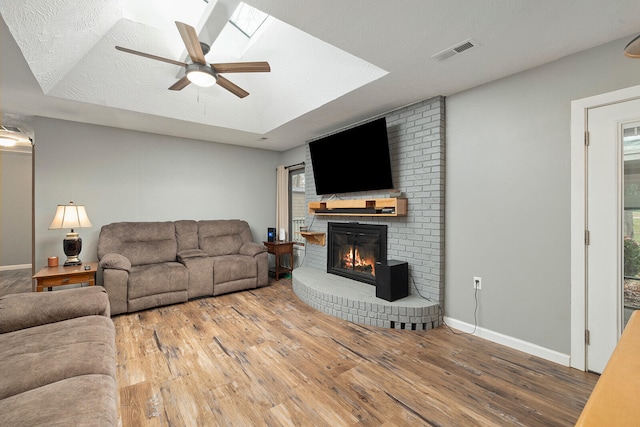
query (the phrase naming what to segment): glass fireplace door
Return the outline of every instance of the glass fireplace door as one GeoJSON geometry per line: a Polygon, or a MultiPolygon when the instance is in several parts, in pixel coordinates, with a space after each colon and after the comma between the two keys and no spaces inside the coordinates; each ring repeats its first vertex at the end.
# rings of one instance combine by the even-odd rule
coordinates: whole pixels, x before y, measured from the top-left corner
{"type": "Polygon", "coordinates": [[[327,265],[326,271],[375,285],[375,270],[376,262],[386,262],[386,226],[372,226],[357,224],[341,224],[343,225],[330,227],[329,234],[329,243],[327,265]]]}

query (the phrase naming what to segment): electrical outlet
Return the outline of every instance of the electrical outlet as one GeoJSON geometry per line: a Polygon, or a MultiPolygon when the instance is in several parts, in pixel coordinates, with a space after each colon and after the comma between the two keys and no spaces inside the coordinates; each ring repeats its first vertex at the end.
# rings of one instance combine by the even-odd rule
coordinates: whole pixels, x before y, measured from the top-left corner
{"type": "Polygon", "coordinates": [[[482,290],[482,281],[481,277],[474,276],[473,280],[473,285],[474,289],[482,290]]]}

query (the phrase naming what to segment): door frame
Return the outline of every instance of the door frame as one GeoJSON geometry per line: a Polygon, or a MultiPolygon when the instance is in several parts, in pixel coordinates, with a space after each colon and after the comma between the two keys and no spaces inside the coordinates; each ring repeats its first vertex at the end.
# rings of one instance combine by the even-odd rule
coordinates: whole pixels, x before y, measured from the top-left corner
{"type": "Polygon", "coordinates": [[[588,127],[588,113],[589,109],[640,99],[640,85],[572,101],[571,106],[571,251],[571,343],[570,366],[583,371],[587,369],[585,334],[587,322],[586,316],[587,270],[586,246],[585,242],[587,194],[586,177],[586,152],[585,137],[588,127]]]}

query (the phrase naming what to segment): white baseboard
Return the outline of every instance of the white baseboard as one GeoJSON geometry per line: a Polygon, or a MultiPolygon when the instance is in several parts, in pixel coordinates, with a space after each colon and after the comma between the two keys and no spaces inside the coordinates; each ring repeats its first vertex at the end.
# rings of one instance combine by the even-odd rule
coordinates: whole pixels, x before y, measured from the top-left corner
{"type": "MultiPolygon", "coordinates": [[[[569,367],[570,365],[570,355],[564,354],[512,337],[496,332],[478,326],[473,334],[474,335],[488,340],[534,356],[539,357],[558,364],[569,367]]],[[[445,323],[451,327],[465,332],[470,333],[474,330],[474,325],[444,316],[445,323]]]]}
{"type": "Polygon", "coordinates": [[[21,269],[30,269],[32,268],[32,264],[22,264],[20,265],[14,265],[0,266],[0,271],[18,270],[21,269]]]}

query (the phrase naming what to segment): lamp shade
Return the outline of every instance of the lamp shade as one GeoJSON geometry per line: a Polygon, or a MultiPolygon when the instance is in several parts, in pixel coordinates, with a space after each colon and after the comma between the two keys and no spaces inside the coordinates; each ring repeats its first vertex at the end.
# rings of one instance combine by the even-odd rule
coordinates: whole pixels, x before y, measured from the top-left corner
{"type": "Polygon", "coordinates": [[[57,208],[54,219],[48,229],[68,229],[92,227],[92,225],[87,215],[84,205],[76,205],[71,202],[66,205],[58,205],[57,208]]]}

